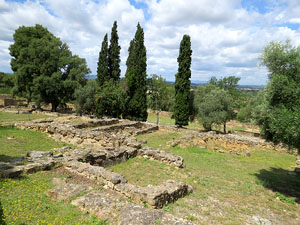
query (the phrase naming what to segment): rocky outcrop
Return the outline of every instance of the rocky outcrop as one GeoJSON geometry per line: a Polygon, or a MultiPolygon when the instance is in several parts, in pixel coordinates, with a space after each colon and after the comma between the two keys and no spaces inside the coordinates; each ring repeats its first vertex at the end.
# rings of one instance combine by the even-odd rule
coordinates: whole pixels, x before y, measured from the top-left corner
{"type": "Polygon", "coordinates": [[[184,159],[181,157],[173,154],[169,152],[154,148],[150,147],[144,147],[140,149],[138,149],[138,155],[140,155],[146,158],[153,159],[171,165],[181,168],[185,167],[184,166],[184,159]]]}

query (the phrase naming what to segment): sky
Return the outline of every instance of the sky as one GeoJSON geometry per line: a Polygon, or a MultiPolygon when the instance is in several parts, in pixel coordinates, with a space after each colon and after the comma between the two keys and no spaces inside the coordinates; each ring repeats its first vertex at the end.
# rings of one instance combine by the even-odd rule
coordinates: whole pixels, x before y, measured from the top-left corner
{"type": "Polygon", "coordinates": [[[116,20],[118,24],[119,43],[121,47],[121,68],[123,77],[126,70],[126,60],[128,56],[129,41],[134,37],[137,23],[140,22],[145,34],[145,44],[147,51],[147,75],[158,74],[170,81],[174,81],[178,66],[177,60],[180,42],[184,34],[190,35],[192,44],[192,81],[206,81],[213,76],[220,78],[228,76],[236,76],[241,78],[240,84],[264,85],[268,82],[267,69],[260,65],[260,56],[265,46],[272,41],[278,41],[285,42],[288,38],[294,46],[300,46],[300,0],[0,0],[0,72],[11,72],[10,65],[11,58],[8,48],[13,42],[14,31],[20,26],[32,26],[40,24],[48,28],[48,30],[68,44],[72,52],[87,60],[88,67],[92,70],[92,74],[96,74],[98,57],[103,38],[106,33],[110,36],[112,24],[116,20]]]}

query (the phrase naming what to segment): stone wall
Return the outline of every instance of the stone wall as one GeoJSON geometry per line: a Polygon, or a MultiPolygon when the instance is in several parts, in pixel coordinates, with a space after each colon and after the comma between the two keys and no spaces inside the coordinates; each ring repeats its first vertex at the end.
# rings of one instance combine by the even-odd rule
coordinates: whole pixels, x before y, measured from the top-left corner
{"type": "Polygon", "coordinates": [[[39,131],[43,132],[48,134],[56,140],[84,147],[96,148],[115,147],[125,146],[136,147],[140,147],[133,136],[140,132],[151,132],[158,129],[158,127],[149,124],[138,122],[134,122],[125,120],[109,119],[92,119],[88,121],[75,124],[61,122],[56,119],[46,119],[29,122],[16,123],[16,126],[21,129],[27,129],[39,131]],[[87,129],[92,128],[94,129],[87,129]]]}
{"type": "Polygon", "coordinates": [[[248,156],[247,152],[252,149],[266,149],[287,152],[294,153],[298,150],[294,149],[290,149],[286,146],[282,144],[275,144],[258,137],[247,136],[243,136],[235,134],[218,134],[214,131],[208,132],[191,132],[177,140],[172,141],[167,144],[174,147],[174,146],[178,145],[182,147],[189,145],[199,146],[201,147],[219,151],[224,152],[229,152],[233,155],[236,151],[242,154],[243,152],[245,156],[248,156]]]}

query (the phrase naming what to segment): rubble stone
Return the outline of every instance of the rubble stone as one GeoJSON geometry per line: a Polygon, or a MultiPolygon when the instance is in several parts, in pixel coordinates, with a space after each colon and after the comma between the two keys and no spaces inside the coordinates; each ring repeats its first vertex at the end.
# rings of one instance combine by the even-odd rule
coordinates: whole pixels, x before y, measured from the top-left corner
{"type": "Polygon", "coordinates": [[[72,201],[71,204],[76,206],[80,208],[82,211],[91,213],[95,215],[99,218],[103,220],[108,220],[111,222],[117,222],[113,220],[119,215],[121,209],[127,202],[123,200],[122,200],[120,196],[105,192],[97,190],[98,191],[93,191],[72,201]]]}
{"type": "Polygon", "coordinates": [[[89,191],[93,188],[86,185],[80,184],[76,184],[68,182],[67,181],[66,179],[57,178],[53,178],[53,183],[57,185],[52,189],[47,192],[48,195],[54,199],[58,201],[69,199],[70,197],[75,196],[85,191],[89,191]]]}
{"type": "Polygon", "coordinates": [[[184,167],[184,160],[182,157],[178,156],[177,156],[169,152],[154,148],[150,147],[144,147],[138,150],[138,154],[148,158],[154,159],[177,167],[182,168],[184,167]]]}
{"type": "Polygon", "coordinates": [[[137,202],[143,202],[147,203],[150,207],[155,208],[161,208],[166,205],[177,200],[179,198],[183,197],[187,194],[193,191],[193,188],[190,186],[177,181],[169,180],[157,186],[150,185],[143,187],[127,183],[121,183],[114,186],[114,189],[129,198],[137,202]]]}
{"type": "Polygon", "coordinates": [[[126,183],[127,181],[123,175],[113,172],[105,168],[98,166],[93,166],[87,163],[77,162],[75,161],[65,162],[64,164],[67,170],[68,170],[81,175],[90,179],[95,180],[103,181],[105,183],[110,187],[112,187],[117,184],[122,183],[126,183]]]}
{"type": "Polygon", "coordinates": [[[190,221],[185,220],[181,218],[176,217],[168,213],[165,213],[159,210],[155,209],[149,209],[145,208],[142,206],[130,203],[127,206],[123,208],[120,214],[119,224],[122,225],[154,225],[158,224],[171,225],[192,225],[194,224],[190,221]]]}

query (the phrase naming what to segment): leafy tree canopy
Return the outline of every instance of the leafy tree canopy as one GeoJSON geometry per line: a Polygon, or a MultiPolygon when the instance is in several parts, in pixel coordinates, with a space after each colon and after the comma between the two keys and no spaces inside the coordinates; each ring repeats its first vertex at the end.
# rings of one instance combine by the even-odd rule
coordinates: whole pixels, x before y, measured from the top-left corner
{"type": "Polygon", "coordinates": [[[97,89],[97,82],[94,80],[88,80],[86,85],[82,87],[75,90],[75,100],[74,102],[76,106],[76,110],[80,115],[85,114],[93,114],[95,111],[95,97],[97,89]]]}
{"type": "Polygon", "coordinates": [[[67,44],[61,42],[59,38],[56,37],[40,24],[33,27],[27,27],[23,26],[18,28],[13,35],[14,42],[9,48],[12,58],[10,63],[15,75],[15,81],[14,94],[22,96],[28,99],[28,101],[35,100],[38,102],[51,103],[52,105],[52,111],[56,111],[58,105],[63,104],[72,99],[75,89],[86,83],[85,75],[90,72],[86,64],[85,59],[80,58],[76,55],[72,55],[67,44]]]}
{"type": "Polygon", "coordinates": [[[123,83],[112,80],[108,80],[110,81],[106,81],[96,95],[96,112],[97,117],[101,117],[105,116],[117,118],[120,118],[124,110],[125,98],[125,92],[122,84],[123,83]]]}
{"type": "Polygon", "coordinates": [[[147,99],[148,107],[154,110],[165,111],[172,111],[174,106],[174,95],[175,93],[174,86],[167,83],[167,81],[162,77],[155,74],[153,74],[148,80],[148,89],[149,95],[148,93],[149,98],[147,99]]]}
{"type": "Polygon", "coordinates": [[[233,99],[229,93],[223,89],[216,88],[212,90],[207,94],[205,96],[202,100],[198,105],[198,119],[199,121],[207,131],[211,130],[213,124],[223,124],[224,128],[224,133],[226,133],[226,123],[234,117],[233,99]]]}
{"type": "Polygon", "coordinates": [[[264,134],[266,138],[276,142],[282,142],[292,147],[296,147],[300,152],[300,97],[300,48],[292,46],[288,40],[286,43],[272,42],[266,46],[261,56],[262,61],[262,65],[266,65],[269,70],[269,81],[265,91],[267,105],[264,108],[264,112],[262,117],[260,120],[262,134],[264,134]]]}

